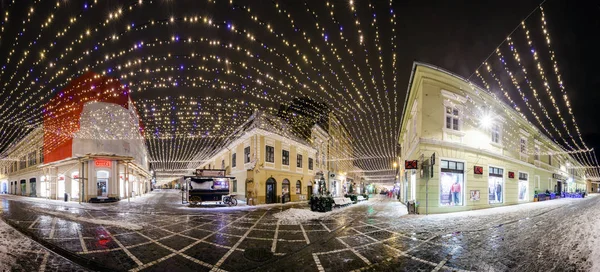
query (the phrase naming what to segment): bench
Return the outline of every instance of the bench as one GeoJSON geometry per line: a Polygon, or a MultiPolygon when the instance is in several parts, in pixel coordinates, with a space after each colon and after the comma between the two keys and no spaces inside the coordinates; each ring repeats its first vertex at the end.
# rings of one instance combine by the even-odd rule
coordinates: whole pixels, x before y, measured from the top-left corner
{"type": "Polygon", "coordinates": [[[358,197],[357,195],[357,200],[358,202],[367,200],[367,199],[363,197],[365,196],[360,195],[358,197]]]}
{"type": "Polygon", "coordinates": [[[338,207],[345,206],[353,203],[352,202],[350,199],[351,198],[341,197],[336,197],[338,198],[333,198],[334,202],[334,206],[338,207]]]}

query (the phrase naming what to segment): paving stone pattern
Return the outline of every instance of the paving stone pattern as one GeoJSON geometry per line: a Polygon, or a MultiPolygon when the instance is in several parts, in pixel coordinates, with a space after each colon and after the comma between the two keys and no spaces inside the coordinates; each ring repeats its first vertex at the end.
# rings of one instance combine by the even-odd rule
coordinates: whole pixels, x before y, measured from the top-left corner
{"type": "Polygon", "coordinates": [[[290,208],[308,208],[305,203],[251,207],[244,209],[209,211],[171,209],[164,203],[174,203],[177,193],[165,197],[166,192],[151,196],[164,201],[149,201],[144,205],[131,205],[119,204],[96,209],[78,208],[51,201],[42,202],[13,197],[1,199],[5,203],[2,218],[22,232],[57,246],[101,269],[117,271],[431,271],[530,271],[542,267],[561,270],[579,270],[575,265],[581,261],[558,253],[552,256],[551,265],[536,259],[542,249],[534,242],[536,235],[542,235],[547,229],[540,228],[539,224],[545,224],[563,209],[579,205],[591,208],[599,202],[600,198],[570,202],[565,207],[551,206],[524,212],[476,217],[429,217],[417,216],[389,217],[393,212],[406,207],[394,201],[375,199],[360,205],[351,206],[329,217],[300,224],[286,225],[272,215],[290,208]],[[135,231],[113,226],[97,225],[80,220],[74,221],[41,212],[31,212],[40,209],[75,214],[84,218],[134,223],[144,227],[135,231]],[[531,230],[528,234],[522,230],[531,230]]]}

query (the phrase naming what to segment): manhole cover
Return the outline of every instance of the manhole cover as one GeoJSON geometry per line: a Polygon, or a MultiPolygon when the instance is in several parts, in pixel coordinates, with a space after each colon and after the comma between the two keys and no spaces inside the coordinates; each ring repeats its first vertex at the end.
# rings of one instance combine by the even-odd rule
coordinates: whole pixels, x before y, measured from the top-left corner
{"type": "Polygon", "coordinates": [[[249,248],[244,251],[244,257],[249,260],[257,262],[263,262],[268,260],[273,257],[273,254],[270,249],[264,248],[249,248]]]}

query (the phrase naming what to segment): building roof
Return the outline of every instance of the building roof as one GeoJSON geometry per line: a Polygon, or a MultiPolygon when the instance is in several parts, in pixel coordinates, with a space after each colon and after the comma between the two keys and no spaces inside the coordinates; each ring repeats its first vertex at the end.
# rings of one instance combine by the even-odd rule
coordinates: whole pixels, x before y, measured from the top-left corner
{"type": "Polygon", "coordinates": [[[244,124],[241,125],[233,134],[234,140],[240,137],[245,133],[250,131],[254,129],[261,129],[271,133],[279,135],[305,145],[308,146],[312,146],[307,141],[300,137],[294,134],[292,130],[291,125],[289,124],[279,117],[266,113],[262,111],[255,111],[244,124]]]}

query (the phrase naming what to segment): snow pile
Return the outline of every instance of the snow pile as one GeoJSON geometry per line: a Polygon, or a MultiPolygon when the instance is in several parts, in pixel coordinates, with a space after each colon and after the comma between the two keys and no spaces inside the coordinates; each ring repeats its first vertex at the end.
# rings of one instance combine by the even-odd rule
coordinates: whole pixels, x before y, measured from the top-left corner
{"type": "Polygon", "coordinates": [[[311,220],[317,220],[323,217],[332,214],[330,213],[314,212],[307,209],[303,209],[291,208],[284,211],[277,213],[273,214],[274,217],[281,220],[280,224],[297,224],[311,220]]]}
{"type": "Polygon", "coordinates": [[[31,210],[63,218],[74,221],[84,222],[98,225],[118,227],[135,231],[143,230],[143,227],[139,225],[131,223],[111,220],[107,220],[88,218],[80,216],[75,215],[70,213],[62,212],[51,211],[43,209],[33,208],[31,210]]]}

